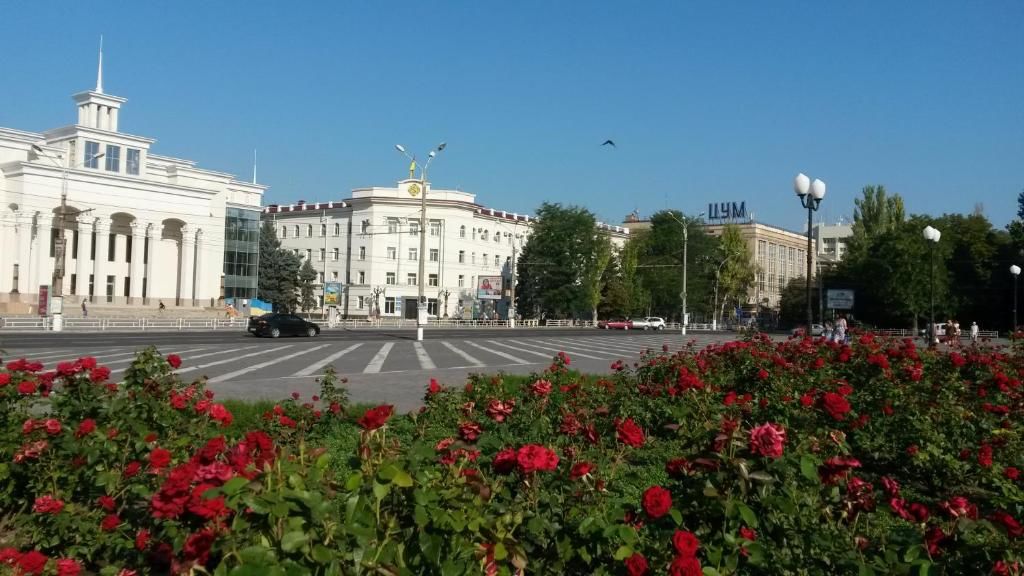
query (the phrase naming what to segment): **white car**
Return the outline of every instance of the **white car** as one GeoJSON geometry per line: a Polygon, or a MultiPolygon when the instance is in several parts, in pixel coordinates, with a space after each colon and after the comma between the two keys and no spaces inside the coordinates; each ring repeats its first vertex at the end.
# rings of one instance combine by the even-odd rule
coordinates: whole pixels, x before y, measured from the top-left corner
{"type": "MultiPolygon", "coordinates": [[[[811,335],[815,337],[824,335],[824,326],[816,323],[812,324],[811,335]]],[[[792,336],[801,336],[804,334],[805,326],[802,325],[792,330],[792,336]]]]}
{"type": "Polygon", "coordinates": [[[660,317],[647,317],[646,319],[649,329],[660,330],[664,330],[666,325],[665,320],[660,317]]]}

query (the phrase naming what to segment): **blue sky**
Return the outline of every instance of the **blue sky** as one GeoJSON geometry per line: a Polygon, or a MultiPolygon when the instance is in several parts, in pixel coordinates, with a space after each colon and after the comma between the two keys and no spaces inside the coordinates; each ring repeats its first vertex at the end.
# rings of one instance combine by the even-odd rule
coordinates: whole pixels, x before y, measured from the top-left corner
{"type": "Polygon", "coordinates": [[[480,203],[500,209],[530,214],[544,200],[584,205],[605,221],[618,222],[635,208],[645,215],[667,206],[696,214],[712,201],[743,201],[760,221],[800,230],[803,217],[790,183],[799,170],[830,185],[821,212],[830,219],[852,215],[854,198],[865,184],[880,184],[903,195],[910,213],[970,212],[978,202],[998,227],[1012,219],[1024,180],[1024,6],[1019,0],[960,1],[584,2],[519,1],[363,2],[5,2],[0,126],[39,131],[71,123],[76,117],[70,94],[94,86],[98,35],[105,34],[105,91],[130,99],[121,111],[121,131],[157,138],[154,152],[196,160],[200,166],[251,177],[252,148],[259,149],[258,181],[271,186],[266,203],[341,199],[354,187],[391,185],[406,174],[407,164],[392,147],[396,142],[422,154],[442,140],[449,146],[431,168],[432,184],[475,192],[480,203]],[[618,148],[599,147],[609,137],[618,148]]]}

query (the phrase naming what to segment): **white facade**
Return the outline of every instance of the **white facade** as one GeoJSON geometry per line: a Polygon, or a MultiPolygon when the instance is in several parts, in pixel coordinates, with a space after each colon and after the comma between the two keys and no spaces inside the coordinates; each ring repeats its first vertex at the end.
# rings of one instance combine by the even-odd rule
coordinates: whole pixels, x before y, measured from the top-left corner
{"type": "Polygon", "coordinates": [[[813,229],[813,236],[816,246],[816,253],[823,263],[835,263],[843,260],[847,250],[847,240],[853,236],[852,225],[840,222],[834,225],[822,224],[816,224],[813,229]]]}
{"type": "Polygon", "coordinates": [[[0,127],[0,310],[23,312],[36,303],[40,285],[50,285],[54,270],[58,231],[63,226],[66,240],[63,286],[66,309],[85,299],[105,304],[155,306],[159,300],[167,306],[204,306],[219,298],[223,264],[225,216],[228,207],[259,210],[265,186],[237,181],[232,175],[198,168],[192,161],[156,155],[149,151],[155,140],[118,131],[120,106],[127,100],[103,93],[101,75],[94,90],[76,94],[77,123],[38,134],[0,127]],[[66,193],[66,210],[61,211],[62,190],[66,193]]]}
{"type": "MultiPolygon", "coordinates": [[[[375,187],[354,190],[351,198],[341,202],[271,206],[264,209],[264,220],[273,220],[281,246],[311,260],[324,282],[341,282],[345,286],[339,311],[350,317],[372,316],[379,309],[382,316],[414,318],[418,288],[419,251],[420,197],[409,190],[419,180],[404,180],[394,188],[375,187]]],[[[533,218],[476,205],[474,194],[455,190],[432,189],[427,185],[426,290],[429,313],[441,317],[463,318],[504,316],[507,307],[509,282],[512,276],[512,259],[520,254],[531,233],[533,218]],[[503,277],[504,300],[477,300],[476,289],[480,277],[503,277]]],[[[628,231],[620,227],[601,225],[616,244],[621,245],[628,236],[628,231]]]]}

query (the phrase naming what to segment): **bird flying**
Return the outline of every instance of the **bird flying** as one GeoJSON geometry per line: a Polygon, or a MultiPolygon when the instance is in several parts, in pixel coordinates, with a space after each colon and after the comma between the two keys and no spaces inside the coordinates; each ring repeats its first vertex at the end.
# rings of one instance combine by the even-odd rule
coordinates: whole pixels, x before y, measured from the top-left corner
{"type": "Polygon", "coordinates": [[[602,146],[611,145],[614,149],[616,146],[616,144],[611,140],[609,139],[607,140],[600,145],[602,146]]]}

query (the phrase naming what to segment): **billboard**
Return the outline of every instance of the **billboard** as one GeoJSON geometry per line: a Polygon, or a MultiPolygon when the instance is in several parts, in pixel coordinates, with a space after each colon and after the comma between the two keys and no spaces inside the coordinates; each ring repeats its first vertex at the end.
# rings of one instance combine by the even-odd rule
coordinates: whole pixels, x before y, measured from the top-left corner
{"type": "Polygon", "coordinates": [[[854,290],[840,289],[830,289],[826,291],[826,307],[830,309],[843,310],[852,310],[854,307],[854,290]]]}
{"type": "Polygon", "coordinates": [[[477,298],[483,300],[498,300],[502,299],[502,276],[482,276],[478,278],[477,298]]]}
{"type": "Polygon", "coordinates": [[[338,306],[340,302],[341,282],[327,282],[324,286],[324,306],[338,306]]]}

